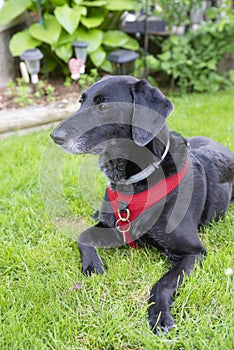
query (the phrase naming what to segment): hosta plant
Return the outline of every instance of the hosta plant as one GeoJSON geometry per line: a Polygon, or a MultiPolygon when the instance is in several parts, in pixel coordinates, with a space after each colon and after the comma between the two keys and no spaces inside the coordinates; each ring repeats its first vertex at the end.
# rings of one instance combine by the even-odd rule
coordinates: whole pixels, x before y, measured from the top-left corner
{"type": "Polygon", "coordinates": [[[44,54],[46,63],[43,68],[47,72],[53,71],[59,66],[63,73],[68,74],[69,73],[67,65],[68,61],[73,55],[72,43],[76,41],[88,41],[88,50],[89,66],[100,67],[107,72],[111,72],[111,63],[106,59],[109,52],[118,48],[124,48],[134,50],[138,50],[138,42],[126,34],[120,28],[124,11],[129,10],[133,10],[136,6],[136,2],[132,0],[57,0],[40,0],[39,2],[35,0],[7,0],[0,11],[0,26],[6,24],[18,16],[27,11],[29,15],[29,25],[23,30],[18,32],[12,36],[9,47],[10,51],[13,56],[20,56],[24,50],[31,48],[40,47],[44,54]]]}

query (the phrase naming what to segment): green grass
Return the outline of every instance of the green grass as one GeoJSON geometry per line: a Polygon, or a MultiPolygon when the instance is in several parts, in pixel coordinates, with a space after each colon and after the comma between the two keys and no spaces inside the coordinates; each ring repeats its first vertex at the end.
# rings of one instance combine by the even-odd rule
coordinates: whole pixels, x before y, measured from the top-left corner
{"type": "MultiPolygon", "coordinates": [[[[208,256],[202,268],[197,267],[178,292],[171,311],[178,326],[168,336],[155,337],[147,327],[147,300],[151,287],[169,268],[168,262],[154,249],[133,250],[126,247],[115,249],[100,249],[100,254],[106,267],[105,274],[88,278],[81,274],[81,263],[76,243],[64,233],[65,219],[56,226],[53,222],[53,216],[61,212],[61,206],[53,200],[46,204],[41,196],[41,166],[45,172],[46,160],[57,161],[49,153],[49,132],[41,132],[35,134],[1,140],[0,153],[1,170],[0,175],[0,226],[1,230],[0,261],[1,272],[0,301],[1,309],[0,350],[26,349],[39,350],[47,349],[74,350],[163,349],[198,349],[233,349],[233,302],[231,292],[233,275],[225,275],[225,269],[232,268],[234,219],[234,206],[231,206],[224,220],[207,228],[201,234],[201,238],[208,251],[208,256]]],[[[233,129],[234,91],[225,91],[213,95],[197,94],[181,97],[171,97],[176,109],[168,120],[169,128],[182,132],[185,137],[198,134],[212,137],[234,150],[233,129]]],[[[63,191],[69,211],[79,217],[76,228],[86,226],[92,221],[88,219],[101,199],[101,193],[104,187],[104,180],[94,168],[90,170],[94,160],[86,171],[89,158],[58,154],[58,161],[62,159],[61,168],[63,191]],[[90,188],[91,196],[86,196],[86,186],[90,188]],[[97,195],[98,201],[92,201],[93,194],[97,195]]],[[[60,175],[48,172],[51,194],[54,195],[53,188],[60,175]]]]}

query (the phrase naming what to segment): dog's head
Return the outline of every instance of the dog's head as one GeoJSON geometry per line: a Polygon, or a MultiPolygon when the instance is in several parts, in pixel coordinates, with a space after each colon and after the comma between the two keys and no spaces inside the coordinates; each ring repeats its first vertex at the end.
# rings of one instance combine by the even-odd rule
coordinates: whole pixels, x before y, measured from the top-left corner
{"type": "MultiPolygon", "coordinates": [[[[137,154],[157,136],[165,125],[165,119],[169,115],[173,108],[171,102],[157,89],[151,86],[147,81],[138,79],[128,76],[107,76],[102,79],[93,85],[83,93],[80,100],[81,106],[79,110],[61,123],[55,128],[51,134],[52,139],[65,150],[70,153],[88,153],[101,155],[105,162],[115,159],[124,160],[118,163],[123,169],[126,161],[133,157],[132,153],[137,154]]],[[[118,176],[122,176],[119,171],[118,176]]]]}

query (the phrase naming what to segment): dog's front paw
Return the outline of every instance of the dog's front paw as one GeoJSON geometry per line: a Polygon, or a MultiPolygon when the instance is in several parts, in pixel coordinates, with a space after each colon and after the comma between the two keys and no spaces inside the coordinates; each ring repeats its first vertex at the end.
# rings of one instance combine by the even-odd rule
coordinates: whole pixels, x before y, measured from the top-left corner
{"type": "Polygon", "coordinates": [[[102,274],[104,273],[104,270],[102,260],[101,260],[98,255],[95,259],[88,261],[83,262],[82,267],[82,273],[88,276],[91,276],[93,273],[102,274]]]}
{"type": "Polygon", "coordinates": [[[150,328],[153,332],[153,333],[157,335],[170,333],[169,332],[170,330],[176,327],[176,325],[169,311],[165,311],[155,312],[154,308],[152,305],[149,310],[149,322],[150,328]]]}
{"type": "Polygon", "coordinates": [[[85,244],[78,243],[79,248],[80,250],[82,261],[82,273],[91,277],[92,273],[104,274],[104,267],[103,263],[96,250],[94,247],[83,245],[85,244]]]}

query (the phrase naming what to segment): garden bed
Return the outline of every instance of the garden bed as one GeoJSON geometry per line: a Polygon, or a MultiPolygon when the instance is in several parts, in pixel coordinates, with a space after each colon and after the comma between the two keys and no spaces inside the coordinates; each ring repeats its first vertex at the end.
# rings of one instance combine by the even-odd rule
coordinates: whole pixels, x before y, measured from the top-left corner
{"type": "Polygon", "coordinates": [[[19,86],[12,82],[8,87],[0,88],[0,138],[8,136],[16,132],[21,135],[50,127],[51,123],[55,123],[65,118],[79,108],[79,86],[75,83],[73,83],[69,86],[65,86],[63,81],[59,80],[53,80],[48,84],[43,81],[39,82],[40,86],[35,95],[32,86],[24,84],[19,86]]]}
{"type": "Polygon", "coordinates": [[[65,86],[63,80],[56,80],[54,79],[48,82],[43,80],[43,86],[40,93],[36,97],[31,85],[25,85],[24,91],[22,89],[22,95],[18,102],[16,101],[17,97],[17,92],[19,91],[19,87],[13,82],[9,84],[5,87],[0,87],[0,110],[13,109],[18,109],[23,107],[32,105],[41,106],[45,106],[53,102],[59,105],[66,105],[70,104],[77,103],[79,99],[79,86],[74,82],[69,86],[65,86]],[[49,90],[45,91],[48,87],[49,85],[49,90]]]}

